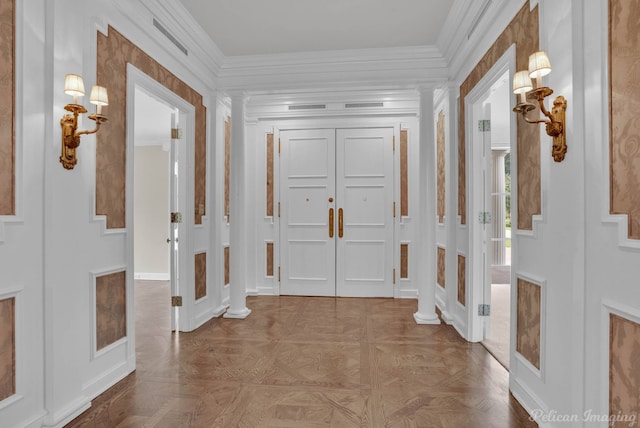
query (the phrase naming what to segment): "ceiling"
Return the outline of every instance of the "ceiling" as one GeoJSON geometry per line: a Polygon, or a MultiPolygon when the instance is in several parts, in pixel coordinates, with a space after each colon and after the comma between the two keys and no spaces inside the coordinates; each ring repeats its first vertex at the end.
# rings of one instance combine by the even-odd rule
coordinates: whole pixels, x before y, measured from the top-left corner
{"type": "Polygon", "coordinates": [[[384,48],[435,45],[439,34],[454,1],[449,0],[233,0],[179,0],[226,56],[232,56],[327,51],[350,49],[384,48]]]}

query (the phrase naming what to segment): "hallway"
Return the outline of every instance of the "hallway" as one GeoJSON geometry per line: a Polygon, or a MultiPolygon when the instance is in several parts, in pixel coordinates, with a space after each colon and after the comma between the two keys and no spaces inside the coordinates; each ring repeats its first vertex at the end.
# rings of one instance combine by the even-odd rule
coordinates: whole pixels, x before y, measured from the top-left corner
{"type": "Polygon", "coordinates": [[[169,334],[168,286],[165,282],[138,281],[136,285],[137,371],[94,400],[90,409],[70,423],[67,427],[197,427],[274,426],[307,427],[325,426],[342,427],[358,426],[473,427],[521,427],[536,426],[508,391],[508,373],[480,344],[466,343],[452,327],[416,325],[412,316],[418,307],[415,300],[278,297],[249,297],[246,304],[254,311],[246,320],[213,319],[193,333],[169,334]]]}

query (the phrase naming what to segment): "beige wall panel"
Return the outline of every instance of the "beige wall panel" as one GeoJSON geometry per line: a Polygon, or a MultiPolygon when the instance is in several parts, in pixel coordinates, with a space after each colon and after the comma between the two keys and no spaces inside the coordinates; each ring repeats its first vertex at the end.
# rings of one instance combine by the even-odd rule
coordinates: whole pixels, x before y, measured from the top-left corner
{"type": "Polygon", "coordinates": [[[458,283],[457,296],[458,302],[465,306],[466,306],[466,260],[464,256],[458,254],[458,283]]]}
{"type": "Polygon", "coordinates": [[[274,275],[274,243],[267,243],[266,246],[266,276],[271,277],[275,276],[274,275]]]}
{"type": "MultiPolygon", "coordinates": [[[[640,324],[614,314],[610,314],[610,323],[609,380],[609,411],[611,416],[624,415],[630,417],[635,416],[636,421],[640,421],[640,324]]],[[[626,422],[620,421],[613,426],[629,426],[629,418],[626,422]]]]}
{"type": "MultiPolygon", "coordinates": [[[[465,98],[510,46],[516,44],[516,70],[528,69],[528,59],[530,54],[538,50],[539,42],[539,31],[538,6],[531,10],[527,1],[522,8],[462,84],[460,88],[460,101],[458,159],[458,213],[461,217],[461,224],[467,224],[467,205],[466,172],[465,98]]],[[[533,224],[533,216],[541,213],[540,131],[540,127],[528,124],[518,115],[517,129],[518,189],[518,229],[532,230],[533,224]]]]}
{"type": "Polygon", "coordinates": [[[400,212],[400,216],[409,216],[409,188],[408,146],[408,130],[401,130],[400,133],[400,193],[401,191],[400,212]]]}
{"type": "Polygon", "coordinates": [[[446,210],[446,202],[445,198],[446,192],[446,183],[445,178],[446,174],[445,163],[445,116],[442,111],[438,113],[437,128],[437,214],[439,223],[443,223],[446,210]]]}
{"type": "Polygon", "coordinates": [[[225,246],[224,251],[224,284],[227,285],[230,283],[230,248],[225,246]]]}
{"type": "Polygon", "coordinates": [[[0,402],[16,393],[16,377],[15,354],[15,298],[0,300],[0,402]]]}
{"type": "Polygon", "coordinates": [[[637,1],[609,0],[609,17],[610,113],[610,210],[612,214],[628,214],[628,238],[633,239],[640,239],[640,175],[640,123],[637,119],[637,113],[640,108],[640,87],[638,83],[638,65],[640,61],[640,40],[637,27],[640,5],[637,1]]]}
{"type": "Polygon", "coordinates": [[[400,264],[400,278],[405,279],[409,278],[409,244],[401,244],[401,248],[400,257],[401,259],[400,264]]]}
{"type": "Polygon", "coordinates": [[[274,217],[274,135],[271,133],[267,134],[266,143],[266,210],[266,217],[274,217]]]}
{"type": "Polygon", "coordinates": [[[541,318],[541,287],[518,277],[517,286],[517,302],[516,351],[519,353],[535,367],[540,370],[541,318]]]}
{"type": "Polygon", "coordinates": [[[107,228],[126,228],[125,204],[126,200],[126,105],[126,64],[130,63],[191,104],[195,106],[195,145],[194,149],[195,169],[194,196],[195,210],[195,224],[202,224],[202,215],[199,208],[206,205],[206,109],[202,103],[202,96],[186,84],[110,26],[107,37],[98,31],[97,44],[97,84],[106,87],[109,92],[109,106],[102,110],[109,120],[96,135],[96,214],[107,216],[107,228]]]}
{"type": "Polygon", "coordinates": [[[15,144],[14,137],[15,115],[15,6],[15,0],[0,0],[0,215],[15,215],[15,144]]]}
{"type": "Polygon", "coordinates": [[[96,277],[96,339],[97,343],[96,349],[99,350],[113,343],[127,335],[126,324],[126,272],[124,271],[96,277]]]}
{"type": "Polygon", "coordinates": [[[446,286],[445,279],[446,274],[445,269],[446,253],[445,249],[441,247],[437,247],[437,282],[443,289],[446,286]]]}
{"type": "Polygon", "coordinates": [[[202,298],[206,296],[207,292],[207,274],[206,251],[201,253],[195,254],[195,299],[197,300],[202,298]]]}

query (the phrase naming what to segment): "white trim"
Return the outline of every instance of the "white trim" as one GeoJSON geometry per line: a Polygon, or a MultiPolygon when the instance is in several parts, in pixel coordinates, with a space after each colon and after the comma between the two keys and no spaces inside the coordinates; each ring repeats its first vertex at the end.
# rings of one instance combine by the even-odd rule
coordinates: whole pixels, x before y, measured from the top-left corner
{"type": "Polygon", "coordinates": [[[138,272],[134,273],[134,280],[159,281],[169,281],[170,277],[169,273],[136,273],[138,272]]]}
{"type": "MultiPolygon", "coordinates": [[[[550,413],[549,407],[532,391],[524,384],[514,377],[510,375],[509,385],[509,389],[511,393],[522,406],[529,415],[531,419],[535,419],[534,415],[537,413],[544,415],[549,415],[550,413]]],[[[551,428],[550,424],[536,420],[540,428],[551,428]]]]}
{"type": "Polygon", "coordinates": [[[61,428],[91,407],[90,399],[84,396],[79,396],[74,400],[69,402],[69,404],[60,410],[53,413],[49,413],[45,418],[43,422],[43,428],[61,428]]]}

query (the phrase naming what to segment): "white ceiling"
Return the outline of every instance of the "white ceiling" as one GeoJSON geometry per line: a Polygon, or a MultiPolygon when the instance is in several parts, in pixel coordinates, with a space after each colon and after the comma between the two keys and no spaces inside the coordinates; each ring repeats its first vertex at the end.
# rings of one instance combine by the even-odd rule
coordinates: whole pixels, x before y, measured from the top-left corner
{"type": "Polygon", "coordinates": [[[179,0],[226,56],[327,51],[350,49],[382,48],[435,45],[440,31],[455,0],[238,0],[179,0]]]}

